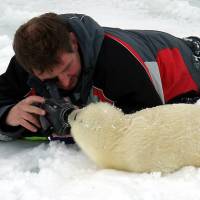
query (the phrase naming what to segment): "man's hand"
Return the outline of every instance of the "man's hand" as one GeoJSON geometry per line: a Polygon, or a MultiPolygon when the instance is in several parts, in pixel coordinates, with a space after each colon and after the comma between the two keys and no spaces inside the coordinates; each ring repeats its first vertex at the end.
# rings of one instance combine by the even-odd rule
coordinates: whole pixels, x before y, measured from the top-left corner
{"type": "Polygon", "coordinates": [[[45,115],[45,111],[42,109],[36,106],[33,105],[40,104],[44,103],[45,99],[43,97],[37,96],[29,96],[18,103],[9,111],[7,116],[6,119],[6,124],[10,125],[11,126],[18,126],[20,125],[32,132],[36,132],[41,126],[39,120],[39,116],[41,115],[45,115]]]}

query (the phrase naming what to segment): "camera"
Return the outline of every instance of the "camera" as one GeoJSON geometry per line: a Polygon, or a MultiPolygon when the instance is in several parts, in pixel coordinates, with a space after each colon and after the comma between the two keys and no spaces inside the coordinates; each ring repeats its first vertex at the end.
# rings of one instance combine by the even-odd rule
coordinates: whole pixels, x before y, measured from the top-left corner
{"type": "Polygon", "coordinates": [[[40,120],[43,131],[46,135],[50,135],[53,133],[55,133],[57,135],[62,136],[70,133],[70,126],[68,122],[68,118],[69,114],[76,108],[68,101],[65,101],[64,98],[57,99],[51,98],[49,98],[45,100],[45,103],[41,105],[41,108],[45,110],[46,111],[46,115],[40,117],[40,120]]]}
{"type": "Polygon", "coordinates": [[[52,79],[44,82],[40,81],[37,77],[34,76],[33,75],[29,81],[29,85],[33,88],[35,88],[36,94],[45,98],[45,102],[43,104],[37,105],[36,106],[40,107],[46,111],[46,115],[44,116],[40,116],[41,130],[40,130],[42,134],[46,136],[50,136],[53,134],[55,134],[59,136],[63,136],[69,134],[70,132],[70,126],[68,122],[68,117],[71,112],[77,108],[70,102],[72,101],[68,98],[66,99],[60,96],[60,94],[56,84],[56,81],[52,79]]]}

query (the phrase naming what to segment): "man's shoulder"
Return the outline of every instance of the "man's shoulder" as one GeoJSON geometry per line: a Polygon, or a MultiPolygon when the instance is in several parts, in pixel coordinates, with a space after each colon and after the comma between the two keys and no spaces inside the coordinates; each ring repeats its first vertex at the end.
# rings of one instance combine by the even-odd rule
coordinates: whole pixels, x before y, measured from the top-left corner
{"type": "Polygon", "coordinates": [[[9,64],[5,72],[6,73],[1,74],[0,77],[0,90],[6,92],[4,93],[8,93],[12,91],[12,94],[9,95],[12,95],[19,94],[19,92],[26,93],[27,90],[29,90],[29,88],[27,84],[27,81],[29,77],[29,75],[17,61],[14,55],[11,59],[9,64]]]}
{"type": "Polygon", "coordinates": [[[28,76],[28,71],[27,73],[21,65],[20,65],[15,56],[13,56],[10,61],[6,71],[5,73],[7,74],[11,74],[15,75],[22,74],[23,77],[28,76]]]}

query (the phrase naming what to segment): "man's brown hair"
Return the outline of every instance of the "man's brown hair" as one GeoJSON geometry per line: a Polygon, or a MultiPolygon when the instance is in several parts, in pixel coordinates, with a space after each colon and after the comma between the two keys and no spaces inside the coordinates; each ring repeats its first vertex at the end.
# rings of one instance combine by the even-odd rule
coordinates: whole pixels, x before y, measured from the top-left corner
{"type": "Polygon", "coordinates": [[[42,72],[50,70],[57,64],[59,64],[59,59],[58,54],[62,52],[73,52],[69,36],[68,26],[61,21],[57,14],[53,13],[48,13],[35,17],[19,27],[15,34],[14,38],[13,47],[17,61],[24,67],[26,71],[32,73],[34,69],[42,72]]]}

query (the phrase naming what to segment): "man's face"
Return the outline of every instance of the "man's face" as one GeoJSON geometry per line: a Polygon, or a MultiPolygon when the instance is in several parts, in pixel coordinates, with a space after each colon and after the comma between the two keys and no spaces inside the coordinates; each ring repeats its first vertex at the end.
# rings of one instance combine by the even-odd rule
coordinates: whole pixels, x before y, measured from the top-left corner
{"type": "Polygon", "coordinates": [[[60,63],[55,66],[52,67],[54,68],[50,71],[45,71],[42,73],[36,70],[33,70],[34,75],[40,79],[42,81],[48,80],[51,79],[56,79],[57,81],[57,86],[62,89],[67,90],[72,90],[77,84],[81,71],[81,64],[80,57],[78,49],[78,44],[77,39],[74,33],[70,33],[70,38],[73,51],[72,53],[67,52],[63,52],[59,54],[60,63]]]}
{"type": "Polygon", "coordinates": [[[43,81],[51,79],[56,79],[57,83],[56,81],[58,87],[65,90],[69,90],[73,89],[76,85],[78,81],[81,71],[81,66],[80,57],[78,51],[76,51],[72,53],[61,53],[59,57],[60,57],[60,63],[54,67],[51,71],[46,71],[42,73],[37,71],[38,70],[34,70],[34,75],[38,77],[41,81],[43,81]]]}

